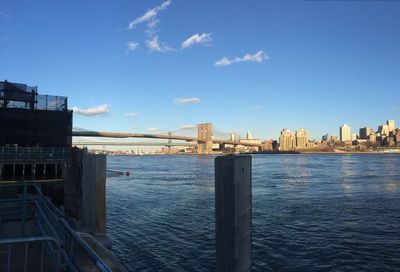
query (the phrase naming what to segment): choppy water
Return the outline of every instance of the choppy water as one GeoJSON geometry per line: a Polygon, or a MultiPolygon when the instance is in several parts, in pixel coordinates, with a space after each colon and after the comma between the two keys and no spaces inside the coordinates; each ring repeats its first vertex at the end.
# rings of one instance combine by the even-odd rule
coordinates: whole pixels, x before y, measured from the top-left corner
{"type": "MultiPolygon", "coordinates": [[[[253,155],[253,271],[400,271],[400,155],[348,155],[253,155]]],[[[180,156],[138,156],[134,157],[108,157],[108,169],[131,171],[133,176],[109,178],[107,182],[108,230],[114,243],[113,248],[116,255],[130,271],[215,271],[214,200],[214,157],[180,156]]]]}

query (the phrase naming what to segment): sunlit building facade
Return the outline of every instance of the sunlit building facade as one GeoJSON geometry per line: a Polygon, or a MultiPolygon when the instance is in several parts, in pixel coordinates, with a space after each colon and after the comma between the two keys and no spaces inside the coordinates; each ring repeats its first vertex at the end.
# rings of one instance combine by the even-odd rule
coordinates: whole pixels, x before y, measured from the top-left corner
{"type": "Polygon", "coordinates": [[[351,127],[346,124],[342,124],[344,125],[340,127],[340,141],[342,142],[351,141],[351,127]]]}

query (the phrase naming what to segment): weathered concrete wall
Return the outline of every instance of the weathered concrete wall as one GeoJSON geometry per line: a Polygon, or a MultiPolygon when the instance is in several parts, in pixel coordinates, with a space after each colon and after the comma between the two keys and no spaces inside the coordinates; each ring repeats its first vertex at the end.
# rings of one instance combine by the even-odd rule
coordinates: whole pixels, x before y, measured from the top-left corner
{"type": "Polygon", "coordinates": [[[252,200],[251,182],[252,178],[251,165],[251,156],[223,156],[215,158],[215,194],[216,216],[216,252],[217,272],[246,272],[251,271],[251,256],[252,200]]]}
{"type": "Polygon", "coordinates": [[[74,148],[72,151],[71,163],[64,172],[64,195],[65,209],[67,216],[73,218],[82,229],[97,233],[106,233],[106,193],[105,189],[106,177],[106,155],[90,154],[86,150],[74,148]]]}

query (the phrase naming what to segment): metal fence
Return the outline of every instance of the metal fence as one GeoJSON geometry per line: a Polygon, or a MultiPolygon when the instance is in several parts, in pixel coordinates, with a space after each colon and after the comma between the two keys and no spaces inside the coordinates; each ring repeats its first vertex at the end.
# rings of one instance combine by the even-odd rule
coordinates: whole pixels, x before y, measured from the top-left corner
{"type": "Polygon", "coordinates": [[[0,163],[23,163],[36,162],[41,163],[45,162],[54,163],[62,163],[68,161],[71,155],[71,149],[62,147],[58,148],[34,147],[0,147],[0,163]]]}
{"type": "Polygon", "coordinates": [[[14,108],[29,109],[41,110],[58,111],[64,111],[68,110],[67,97],[60,96],[42,95],[34,95],[34,101],[32,102],[25,101],[9,100],[7,98],[4,91],[0,91],[0,107],[14,108]],[[33,107],[32,104],[30,104],[33,103],[33,107]]]}
{"type": "Polygon", "coordinates": [[[21,224],[21,230],[18,237],[9,237],[5,239],[0,239],[0,251],[6,256],[4,261],[0,263],[6,271],[83,271],[85,268],[92,267],[92,271],[111,272],[112,270],[80,236],[71,226],[64,217],[64,216],[42,193],[37,185],[22,182],[14,185],[0,185],[0,188],[13,188],[14,190],[19,186],[23,191],[22,197],[7,199],[0,199],[0,221],[14,221],[18,220],[21,224]],[[27,222],[31,222],[34,221],[38,229],[38,233],[28,233],[26,226],[27,222]],[[35,194],[27,194],[28,187],[32,187],[35,194]]]}

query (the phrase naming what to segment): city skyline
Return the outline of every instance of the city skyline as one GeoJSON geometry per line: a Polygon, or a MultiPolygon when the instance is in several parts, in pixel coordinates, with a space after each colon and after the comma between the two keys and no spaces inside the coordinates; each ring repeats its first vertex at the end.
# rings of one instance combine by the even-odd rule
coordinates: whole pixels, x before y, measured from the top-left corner
{"type": "Polygon", "coordinates": [[[338,127],[345,122],[353,128],[371,127],[375,128],[388,119],[398,119],[400,112],[399,72],[400,55],[398,51],[399,37],[395,35],[400,27],[400,3],[393,1],[334,1],[306,1],[294,3],[278,3],[271,1],[255,1],[250,4],[204,1],[138,1],[109,3],[98,1],[56,3],[52,1],[14,1],[8,0],[0,2],[0,57],[2,64],[0,79],[40,86],[39,92],[69,96],[69,106],[75,110],[74,126],[97,130],[151,132],[165,132],[209,121],[224,131],[235,131],[243,135],[250,130],[256,138],[277,139],[283,127],[307,129],[310,139],[320,139],[323,134],[338,135],[338,127]]]}

